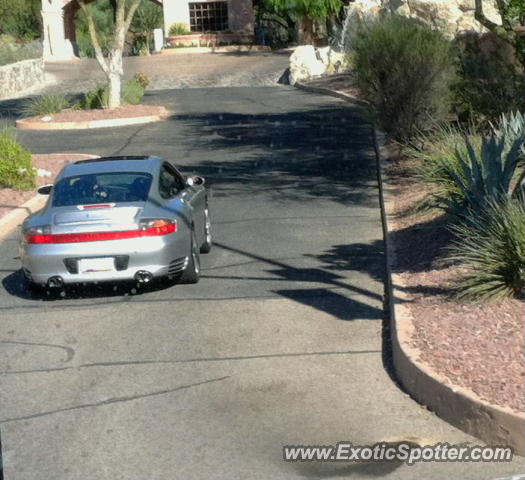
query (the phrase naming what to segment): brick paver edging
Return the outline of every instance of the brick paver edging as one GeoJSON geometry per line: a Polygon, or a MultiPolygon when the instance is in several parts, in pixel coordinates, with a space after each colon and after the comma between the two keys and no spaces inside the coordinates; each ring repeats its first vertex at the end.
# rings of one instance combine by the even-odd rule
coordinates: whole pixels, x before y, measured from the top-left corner
{"type": "MultiPolygon", "coordinates": [[[[480,439],[488,444],[512,446],[518,455],[525,455],[525,414],[517,413],[507,408],[489,403],[476,395],[473,391],[454,385],[419,359],[419,351],[410,345],[411,337],[414,327],[412,317],[407,307],[403,305],[408,299],[402,289],[404,285],[400,276],[392,271],[395,250],[391,240],[389,225],[389,212],[393,201],[392,196],[388,191],[388,178],[385,174],[385,161],[388,157],[385,147],[385,134],[374,127],[373,133],[378,169],[381,206],[387,264],[387,290],[389,306],[393,365],[397,377],[403,387],[415,400],[431,409],[440,417],[463,431],[480,439]]],[[[294,86],[306,91],[334,96],[359,105],[368,105],[364,101],[342,92],[334,91],[320,87],[310,87],[301,83],[294,86]]]]}

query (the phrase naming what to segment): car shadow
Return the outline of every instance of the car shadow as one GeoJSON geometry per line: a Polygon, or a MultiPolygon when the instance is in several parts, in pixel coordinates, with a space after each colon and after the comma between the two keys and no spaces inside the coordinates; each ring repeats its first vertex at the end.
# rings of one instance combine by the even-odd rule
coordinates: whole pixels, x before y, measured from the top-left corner
{"type": "Polygon", "coordinates": [[[107,282],[83,284],[76,284],[68,285],[63,289],[50,289],[45,287],[37,288],[31,288],[26,279],[22,270],[20,269],[11,273],[2,280],[2,285],[8,294],[12,295],[25,300],[38,301],[54,301],[90,298],[103,298],[135,296],[167,289],[176,283],[166,280],[155,279],[148,284],[140,285],[132,281],[124,281],[115,283],[107,282]]]}

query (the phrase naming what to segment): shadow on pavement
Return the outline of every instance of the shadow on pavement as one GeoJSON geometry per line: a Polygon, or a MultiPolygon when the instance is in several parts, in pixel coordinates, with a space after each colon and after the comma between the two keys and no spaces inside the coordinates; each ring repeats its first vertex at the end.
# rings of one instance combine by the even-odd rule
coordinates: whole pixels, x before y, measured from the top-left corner
{"type": "Polygon", "coordinates": [[[377,196],[370,195],[377,186],[377,173],[370,126],[367,122],[363,121],[361,109],[335,104],[330,107],[322,107],[309,110],[255,115],[229,113],[173,116],[172,119],[182,123],[189,132],[187,140],[195,148],[205,151],[225,150],[230,153],[222,160],[211,159],[199,161],[193,165],[193,170],[209,179],[217,195],[229,195],[264,192],[277,200],[306,200],[325,199],[344,204],[379,207],[377,196]]]}
{"type": "Polygon", "coordinates": [[[53,301],[79,299],[85,298],[120,297],[134,296],[166,289],[173,286],[173,282],[157,280],[147,285],[139,286],[133,282],[104,283],[92,284],[80,284],[67,286],[65,290],[51,290],[43,287],[34,289],[30,287],[24,276],[23,271],[19,269],[6,276],[2,281],[2,285],[8,294],[27,300],[38,301],[53,301]]]}

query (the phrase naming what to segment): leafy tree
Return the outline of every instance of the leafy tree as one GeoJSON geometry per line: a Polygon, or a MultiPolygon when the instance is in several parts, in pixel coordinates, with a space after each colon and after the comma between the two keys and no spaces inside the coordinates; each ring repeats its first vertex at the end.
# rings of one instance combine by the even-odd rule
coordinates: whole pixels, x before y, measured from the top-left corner
{"type": "Polygon", "coordinates": [[[497,8],[503,23],[499,25],[487,18],[483,10],[483,0],[475,0],[475,18],[486,28],[495,34],[509,44],[515,49],[516,57],[521,64],[525,69],[525,0],[495,0],[497,8]]]}
{"type": "Polygon", "coordinates": [[[267,0],[272,7],[277,11],[285,12],[297,20],[298,28],[298,34],[300,43],[309,44],[313,43],[313,21],[317,19],[326,19],[339,13],[343,5],[342,0],[267,0]]]}
{"type": "Polygon", "coordinates": [[[157,28],[161,28],[163,23],[163,14],[162,9],[159,5],[155,4],[149,0],[142,0],[142,2],[137,10],[130,27],[130,31],[135,35],[134,45],[140,53],[142,49],[149,53],[152,46],[152,42],[153,30],[157,28]]]}
{"type": "MultiPolygon", "coordinates": [[[[98,38],[103,55],[107,56],[109,52],[110,42],[111,35],[114,29],[114,12],[112,4],[109,0],[99,0],[90,5],[91,11],[97,30],[98,38]]],[[[77,14],[76,23],[76,37],[81,56],[95,58],[95,52],[91,40],[87,18],[81,9],[77,14]]]]}
{"type": "Polygon", "coordinates": [[[92,11],[91,6],[86,4],[84,0],[78,0],[80,7],[85,15],[92,44],[95,52],[95,56],[100,66],[104,72],[109,82],[109,94],[108,107],[111,109],[121,106],[121,88],[123,72],[123,63],[122,61],[125,39],[136,11],[140,4],[141,0],[115,0],[116,6],[114,28],[109,37],[107,56],[105,56],[100,43],[99,36],[92,11]]]}

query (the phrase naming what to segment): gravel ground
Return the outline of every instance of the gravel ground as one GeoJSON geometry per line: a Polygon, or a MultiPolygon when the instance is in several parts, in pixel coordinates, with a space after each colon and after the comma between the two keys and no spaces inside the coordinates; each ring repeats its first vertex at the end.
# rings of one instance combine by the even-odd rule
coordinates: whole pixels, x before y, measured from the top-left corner
{"type": "Polygon", "coordinates": [[[396,251],[396,271],[401,273],[406,290],[412,300],[409,306],[414,320],[415,331],[412,342],[421,352],[420,360],[427,363],[438,372],[448,378],[452,384],[468,388],[484,400],[521,412],[525,411],[525,360],[523,354],[525,347],[525,302],[521,300],[510,300],[489,304],[460,303],[451,299],[455,281],[462,272],[458,267],[444,266],[440,261],[451,238],[445,229],[445,219],[437,213],[414,214],[418,202],[428,193],[428,187],[417,183],[411,175],[410,163],[403,164],[391,164],[389,170],[393,185],[394,205],[393,238],[396,251]]]}

